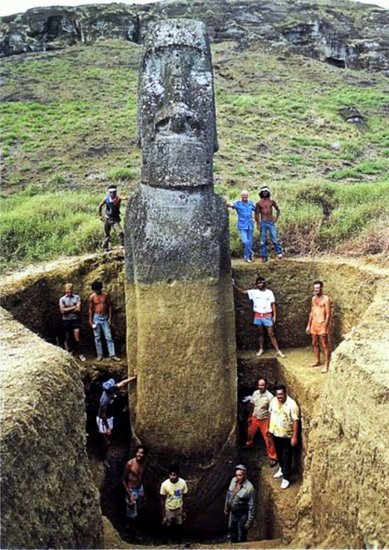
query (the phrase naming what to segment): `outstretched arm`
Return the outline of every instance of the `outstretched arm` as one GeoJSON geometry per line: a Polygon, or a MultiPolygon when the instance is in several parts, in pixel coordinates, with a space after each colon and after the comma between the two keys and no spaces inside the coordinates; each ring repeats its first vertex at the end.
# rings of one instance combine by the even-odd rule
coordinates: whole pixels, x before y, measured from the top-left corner
{"type": "Polygon", "coordinates": [[[241,287],[237,286],[234,279],[232,279],[232,284],[235,289],[241,293],[246,294],[248,294],[248,290],[240,288],[241,287]]]}
{"type": "Polygon", "coordinates": [[[105,203],[105,199],[103,199],[100,203],[98,209],[98,215],[101,219],[102,217],[102,210],[105,203]]]}

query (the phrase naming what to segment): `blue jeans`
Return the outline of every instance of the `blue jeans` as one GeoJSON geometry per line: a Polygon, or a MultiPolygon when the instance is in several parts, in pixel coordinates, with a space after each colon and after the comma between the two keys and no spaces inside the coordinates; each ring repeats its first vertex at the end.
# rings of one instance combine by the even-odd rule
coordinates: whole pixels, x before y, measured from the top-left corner
{"type": "Polygon", "coordinates": [[[262,220],[260,223],[260,255],[265,258],[268,256],[267,239],[267,233],[269,232],[271,240],[273,244],[275,251],[277,255],[282,255],[282,247],[279,240],[276,227],[274,223],[275,222],[262,220]]]}
{"type": "Polygon", "coordinates": [[[238,231],[242,242],[244,246],[244,259],[251,259],[251,258],[253,254],[253,237],[254,227],[247,229],[242,229],[238,228],[238,231]]]}
{"type": "Polygon", "coordinates": [[[95,325],[95,328],[93,328],[95,344],[97,355],[99,357],[103,356],[103,352],[101,336],[101,332],[103,332],[107,345],[109,356],[112,357],[116,355],[114,343],[112,338],[110,326],[108,322],[108,317],[95,313],[94,312],[93,319],[93,325],[95,325]]]}

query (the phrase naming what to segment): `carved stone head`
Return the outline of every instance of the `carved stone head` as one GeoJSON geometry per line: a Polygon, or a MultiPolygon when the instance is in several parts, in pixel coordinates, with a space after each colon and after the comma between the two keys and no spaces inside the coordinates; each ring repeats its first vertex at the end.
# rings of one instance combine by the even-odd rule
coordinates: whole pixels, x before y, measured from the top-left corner
{"type": "Polygon", "coordinates": [[[209,41],[204,24],[198,21],[173,19],[156,23],[150,28],[145,40],[140,75],[138,113],[139,140],[143,155],[142,176],[142,183],[152,186],[167,188],[186,188],[212,185],[213,154],[217,149],[217,144],[212,69],[209,41]]]}

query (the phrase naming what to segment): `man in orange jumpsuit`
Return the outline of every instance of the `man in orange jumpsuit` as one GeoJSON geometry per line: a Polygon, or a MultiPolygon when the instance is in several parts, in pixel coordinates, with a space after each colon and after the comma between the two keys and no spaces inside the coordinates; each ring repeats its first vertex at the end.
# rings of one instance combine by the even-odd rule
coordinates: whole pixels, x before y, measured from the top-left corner
{"type": "Polygon", "coordinates": [[[325,358],[325,364],[321,371],[323,373],[327,373],[329,369],[331,351],[329,343],[329,330],[331,315],[331,301],[329,297],[323,293],[323,282],[318,280],[313,283],[314,291],[314,295],[312,298],[311,310],[306,328],[306,332],[312,336],[312,343],[315,356],[315,361],[310,367],[316,367],[321,365],[320,356],[320,345],[323,350],[325,358]]]}

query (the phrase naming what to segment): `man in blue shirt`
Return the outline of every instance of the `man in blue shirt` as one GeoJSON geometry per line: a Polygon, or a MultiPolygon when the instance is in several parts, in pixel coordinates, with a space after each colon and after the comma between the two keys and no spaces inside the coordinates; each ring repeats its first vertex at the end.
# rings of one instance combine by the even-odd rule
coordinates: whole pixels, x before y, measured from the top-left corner
{"type": "Polygon", "coordinates": [[[237,222],[237,228],[244,247],[244,261],[251,263],[253,260],[253,241],[254,225],[253,212],[255,212],[255,204],[251,201],[249,199],[248,191],[244,190],[241,193],[241,200],[232,202],[227,202],[227,206],[236,210],[238,219],[237,222]]]}

